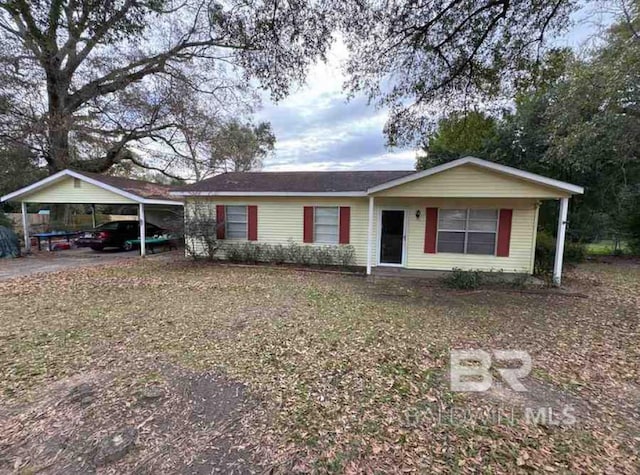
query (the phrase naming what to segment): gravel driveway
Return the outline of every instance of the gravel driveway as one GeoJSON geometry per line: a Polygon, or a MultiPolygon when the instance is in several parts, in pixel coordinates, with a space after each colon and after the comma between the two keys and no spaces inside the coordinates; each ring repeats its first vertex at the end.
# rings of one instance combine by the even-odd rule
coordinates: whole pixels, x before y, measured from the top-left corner
{"type": "Polygon", "coordinates": [[[31,274],[53,272],[76,268],[100,265],[118,260],[135,258],[139,257],[138,251],[123,252],[121,251],[109,251],[97,252],[87,248],[81,248],[68,250],[51,252],[45,251],[39,252],[37,251],[32,255],[15,259],[0,259],[0,281],[18,277],[27,276],[31,274]]]}

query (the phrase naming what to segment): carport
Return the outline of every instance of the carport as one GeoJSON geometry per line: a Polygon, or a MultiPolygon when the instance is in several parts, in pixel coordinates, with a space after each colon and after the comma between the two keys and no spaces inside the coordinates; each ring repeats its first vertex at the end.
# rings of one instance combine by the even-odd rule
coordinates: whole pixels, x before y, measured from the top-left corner
{"type": "Polygon", "coordinates": [[[183,207],[183,202],[172,199],[169,194],[170,187],[150,182],[113,176],[108,176],[92,173],[69,170],[63,170],[58,173],[1,197],[0,202],[9,201],[21,201],[21,207],[26,251],[30,250],[29,223],[27,212],[27,204],[31,203],[50,204],[82,204],[91,205],[94,210],[96,205],[137,205],[140,228],[140,253],[142,257],[146,254],[145,231],[146,215],[170,207],[183,207]]]}

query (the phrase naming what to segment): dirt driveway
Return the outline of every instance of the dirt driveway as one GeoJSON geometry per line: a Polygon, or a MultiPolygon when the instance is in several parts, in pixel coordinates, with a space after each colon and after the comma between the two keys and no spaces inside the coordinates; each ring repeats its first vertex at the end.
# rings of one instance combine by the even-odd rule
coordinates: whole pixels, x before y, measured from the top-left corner
{"type": "Polygon", "coordinates": [[[123,259],[137,258],[139,255],[137,251],[124,252],[120,251],[109,251],[97,252],[87,248],[79,248],[70,250],[51,252],[46,251],[36,252],[29,256],[16,259],[0,259],[0,281],[14,278],[27,276],[38,273],[45,273],[62,271],[77,268],[94,266],[112,262],[123,259]]]}

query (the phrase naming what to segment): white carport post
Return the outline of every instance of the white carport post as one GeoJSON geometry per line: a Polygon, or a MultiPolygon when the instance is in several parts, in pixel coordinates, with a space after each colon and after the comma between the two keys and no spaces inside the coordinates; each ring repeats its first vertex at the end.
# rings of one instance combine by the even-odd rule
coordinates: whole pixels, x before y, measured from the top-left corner
{"type": "Polygon", "coordinates": [[[374,197],[370,195],[369,200],[368,228],[367,255],[367,261],[366,274],[369,275],[371,274],[372,264],[373,237],[374,213],[374,197]]]}
{"type": "Polygon", "coordinates": [[[95,204],[91,204],[92,223],[94,229],[97,225],[96,220],[96,206],[95,204]]]}
{"type": "Polygon", "coordinates": [[[21,202],[22,222],[24,235],[25,251],[26,253],[30,252],[30,247],[31,241],[29,235],[29,221],[27,209],[27,203],[23,201],[21,202]]]}
{"type": "Polygon", "coordinates": [[[560,202],[557,235],[556,240],[556,248],[553,273],[553,281],[556,286],[560,286],[562,273],[564,248],[566,231],[568,210],[568,198],[561,198],[560,202]]]}
{"type": "Polygon", "coordinates": [[[140,256],[143,257],[146,255],[146,234],[145,215],[145,211],[144,204],[140,202],[139,207],[139,219],[140,233],[139,231],[140,239],[140,256]]]}

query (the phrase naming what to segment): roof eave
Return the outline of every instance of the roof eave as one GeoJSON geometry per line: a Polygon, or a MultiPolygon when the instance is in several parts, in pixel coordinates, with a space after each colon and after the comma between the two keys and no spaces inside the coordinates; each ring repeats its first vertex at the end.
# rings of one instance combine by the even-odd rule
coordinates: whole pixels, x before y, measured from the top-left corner
{"type": "Polygon", "coordinates": [[[138,203],[145,204],[184,205],[182,202],[169,200],[155,199],[150,199],[121,189],[69,169],[65,169],[41,180],[1,197],[0,202],[12,201],[30,194],[43,186],[48,186],[54,184],[66,177],[73,177],[134,201],[138,203]]]}
{"type": "Polygon", "coordinates": [[[186,197],[195,196],[217,196],[240,197],[244,196],[267,197],[366,197],[367,193],[363,191],[335,192],[260,192],[238,191],[171,191],[169,195],[176,196],[182,196],[186,197]]]}

